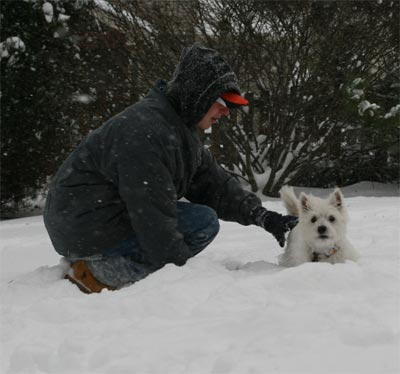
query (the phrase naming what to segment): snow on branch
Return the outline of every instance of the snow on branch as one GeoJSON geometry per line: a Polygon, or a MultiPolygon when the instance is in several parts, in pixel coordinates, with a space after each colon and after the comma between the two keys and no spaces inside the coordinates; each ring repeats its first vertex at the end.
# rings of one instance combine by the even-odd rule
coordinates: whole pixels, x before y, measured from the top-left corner
{"type": "Polygon", "coordinates": [[[0,59],[7,58],[9,58],[8,65],[11,66],[15,64],[18,59],[18,54],[21,53],[25,52],[26,48],[25,44],[21,38],[17,36],[13,36],[8,38],[3,42],[0,43],[0,59]]]}
{"type": "Polygon", "coordinates": [[[50,23],[53,21],[54,13],[53,5],[51,3],[47,2],[45,2],[42,6],[42,8],[46,22],[49,23],[50,23]]]}

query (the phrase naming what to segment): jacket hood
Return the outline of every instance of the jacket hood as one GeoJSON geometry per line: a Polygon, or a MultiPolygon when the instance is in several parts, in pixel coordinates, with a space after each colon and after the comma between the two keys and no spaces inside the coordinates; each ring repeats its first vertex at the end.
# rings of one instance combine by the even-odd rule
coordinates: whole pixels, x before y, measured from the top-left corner
{"type": "Polygon", "coordinates": [[[168,83],[167,96],[176,108],[184,123],[188,126],[194,126],[199,122],[222,93],[229,91],[233,91],[240,94],[240,88],[235,74],[230,67],[217,51],[204,47],[197,43],[192,46],[183,50],[180,59],[171,81],[168,83]]]}

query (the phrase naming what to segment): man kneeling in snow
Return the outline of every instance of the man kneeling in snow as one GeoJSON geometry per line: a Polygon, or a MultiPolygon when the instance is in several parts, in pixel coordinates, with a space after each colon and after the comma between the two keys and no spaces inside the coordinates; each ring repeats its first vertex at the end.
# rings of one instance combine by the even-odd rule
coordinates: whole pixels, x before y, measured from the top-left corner
{"type": "Polygon", "coordinates": [[[117,289],[141,279],[168,263],[181,265],[204,249],[215,237],[219,230],[218,218],[246,225],[255,224],[273,234],[282,247],[285,241],[285,233],[296,225],[297,218],[266,210],[255,195],[242,189],[234,177],[219,166],[209,150],[202,146],[196,128],[207,129],[220,118],[229,114],[230,109],[248,105],[248,101],[241,96],[236,76],[217,51],[196,44],[184,50],[171,82],[159,81],[145,98],[112,118],[84,139],[63,164],[51,184],[44,214],[45,225],[56,251],[72,264],[66,277],[86,293],[99,292],[103,289],[117,289]],[[189,202],[177,201],[184,196],[189,202]]]}

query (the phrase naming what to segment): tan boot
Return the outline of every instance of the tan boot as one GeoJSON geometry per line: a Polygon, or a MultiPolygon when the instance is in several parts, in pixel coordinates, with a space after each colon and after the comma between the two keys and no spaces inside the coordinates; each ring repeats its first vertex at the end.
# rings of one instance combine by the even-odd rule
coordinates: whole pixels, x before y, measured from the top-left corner
{"type": "Polygon", "coordinates": [[[72,264],[70,269],[64,278],[78,286],[81,291],[87,294],[96,293],[100,293],[104,289],[115,290],[115,288],[105,285],[98,281],[93,275],[87,264],[85,260],[78,260],[72,264]]]}

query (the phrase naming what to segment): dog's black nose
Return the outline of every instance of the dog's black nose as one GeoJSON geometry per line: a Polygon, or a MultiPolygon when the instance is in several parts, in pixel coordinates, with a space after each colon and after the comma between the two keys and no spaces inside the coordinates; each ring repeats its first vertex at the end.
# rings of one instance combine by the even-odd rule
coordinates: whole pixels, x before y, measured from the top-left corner
{"type": "Polygon", "coordinates": [[[318,227],[318,232],[319,234],[323,234],[326,233],[327,229],[327,227],[323,225],[322,225],[318,227]]]}

